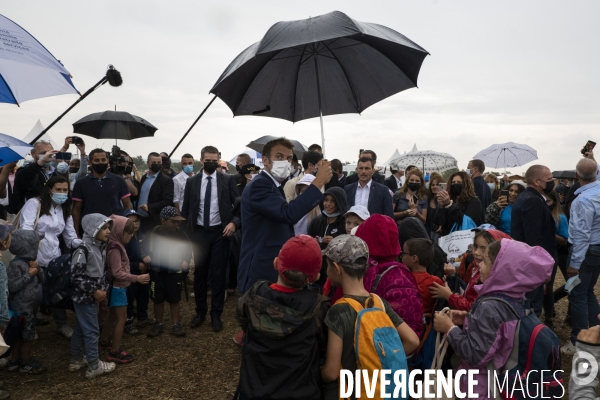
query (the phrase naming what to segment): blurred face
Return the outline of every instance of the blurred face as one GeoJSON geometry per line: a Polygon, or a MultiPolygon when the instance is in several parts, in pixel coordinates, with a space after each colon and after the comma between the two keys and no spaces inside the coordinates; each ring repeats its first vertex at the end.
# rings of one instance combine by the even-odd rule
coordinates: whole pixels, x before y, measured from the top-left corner
{"type": "Polygon", "coordinates": [[[411,254],[410,253],[410,249],[408,245],[404,243],[401,261],[404,264],[412,270],[414,268],[418,266],[417,257],[411,254]]]}
{"type": "Polygon", "coordinates": [[[473,256],[479,266],[480,262],[484,259],[484,255],[485,251],[487,248],[488,244],[486,240],[482,237],[478,237],[474,242],[473,247],[473,256]]]}
{"type": "Polygon", "coordinates": [[[493,264],[489,256],[489,252],[486,247],[484,254],[482,263],[480,263],[480,278],[481,282],[485,282],[489,277],[492,269],[493,264]]]}
{"type": "Polygon", "coordinates": [[[178,229],[181,221],[172,219],[167,219],[169,220],[161,220],[163,228],[169,231],[174,231],[178,229]]]}
{"type": "Polygon", "coordinates": [[[129,233],[123,232],[122,239],[123,243],[127,244],[128,243],[129,243],[133,236],[133,233],[129,233]]]}
{"type": "Polygon", "coordinates": [[[275,161],[287,161],[291,164],[293,157],[293,150],[286,147],[280,144],[275,146],[271,149],[269,157],[265,155],[262,156],[263,163],[267,172],[271,171],[273,165],[272,162],[275,161]]]}
{"type": "Polygon", "coordinates": [[[540,188],[543,189],[545,188],[547,183],[553,181],[553,179],[551,171],[547,168],[545,168],[542,173],[540,177],[541,178],[535,178],[534,180],[534,184],[540,188]]]}
{"type": "Polygon", "coordinates": [[[100,241],[103,242],[109,241],[108,240],[110,233],[110,224],[105,224],[99,231],[96,236],[95,238],[100,241]]]}
{"type": "Polygon", "coordinates": [[[244,175],[247,180],[248,183],[252,180],[254,175],[258,174],[258,171],[253,171],[248,174],[244,175]]]}
{"type": "Polygon", "coordinates": [[[325,198],[323,202],[323,207],[325,211],[329,214],[332,214],[338,211],[336,203],[334,198],[330,195],[325,195],[325,198]]]}
{"type": "Polygon", "coordinates": [[[182,167],[187,166],[194,166],[194,159],[192,158],[182,158],[181,163],[181,165],[182,167]]]}
{"type": "Polygon", "coordinates": [[[360,156],[360,158],[367,158],[372,160],[373,159],[371,154],[369,153],[361,153],[360,156]]]}
{"type": "Polygon", "coordinates": [[[35,160],[40,155],[42,155],[49,151],[53,151],[53,147],[51,144],[47,143],[40,143],[36,145],[32,151],[32,156],[35,160]]]}
{"type": "Polygon", "coordinates": [[[132,215],[128,216],[128,219],[132,220],[134,225],[134,233],[138,231],[140,227],[140,224],[141,220],[139,216],[135,215],[132,215]]]}
{"type": "Polygon", "coordinates": [[[473,171],[473,167],[471,162],[469,162],[467,166],[467,170],[468,168],[472,173],[473,171]]]}
{"type": "Polygon", "coordinates": [[[75,168],[79,169],[80,167],[80,160],[78,159],[72,159],[69,163],[69,167],[71,168],[75,168]]]}
{"type": "Polygon", "coordinates": [[[454,176],[451,182],[451,184],[463,184],[463,180],[461,176],[459,175],[455,175],[457,176],[454,176]]]}
{"type": "Polygon", "coordinates": [[[422,183],[421,179],[418,175],[414,174],[411,175],[409,172],[408,183],[416,183],[420,184],[422,183]]]}
{"type": "Polygon", "coordinates": [[[511,205],[515,201],[519,194],[518,188],[517,185],[512,185],[511,187],[510,185],[508,192],[509,192],[508,197],[508,201],[511,205]]]}
{"type": "Polygon", "coordinates": [[[369,182],[372,178],[374,171],[373,167],[371,162],[359,162],[357,167],[356,169],[359,179],[359,181],[363,186],[369,182]]]}
{"type": "Polygon", "coordinates": [[[548,207],[553,208],[555,203],[554,202],[551,198],[547,198],[546,201],[546,205],[547,203],[548,207]]]}
{"type": "Polygon", "coordinates": [[[9,233],[9,234],[5,241],[0,244],[0,248],[1,247],[3,248],[0,250],[5,250],[9,248],[11,243],[12,233],[9,233]]]}
{"type": "Polygon", "coordinates": [[[355,214],[348,214],[346,217],[345,228],[346,226],[346,234],[350,234],[352,230],[353,229],[361,224],[362,224],[363,220],[355,214]]]}
{"type": "Polygon", "coordinates": [[[147,165],[149,170],[151,170],[152,169],[152,165],[158,165],[162,167],[162,157],[160,156],[150,156],[147,161],[147,165]]]}
{"type": "Polygon", "coordinates": [[[430,187],[433,194],[437,194],[440,190],[440,185],[438,181],[439,180],[433,180],[431,181],[430,182],[430,187]]]}

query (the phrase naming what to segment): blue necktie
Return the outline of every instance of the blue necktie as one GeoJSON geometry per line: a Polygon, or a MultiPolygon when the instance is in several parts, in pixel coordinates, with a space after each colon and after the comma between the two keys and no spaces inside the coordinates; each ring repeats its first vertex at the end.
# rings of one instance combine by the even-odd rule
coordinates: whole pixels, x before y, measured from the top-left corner
{"type": "Polygon", "coordinates": [[[205,194],[204,205],[204,228],[209,228],[210,226],[210,213],[211,195],[212,187],[211,183],[212,177],[208,175],[207,180],[207,185],[205,194]]]}

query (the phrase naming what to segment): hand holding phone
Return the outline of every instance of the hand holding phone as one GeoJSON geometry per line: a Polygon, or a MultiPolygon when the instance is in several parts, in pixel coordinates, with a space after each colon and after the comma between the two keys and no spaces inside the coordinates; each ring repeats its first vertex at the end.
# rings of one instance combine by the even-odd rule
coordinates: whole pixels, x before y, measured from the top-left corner
{"type": "Polygon", "coordinates": [[[448,191],[447,190],[447,183],[440,183],[439,186],[440,186],[440,190],[448,191]]]}
{"type": "Polygon", "coordinates": [[[584,155],[589,152],[593,151],[595,147],[596,143],[596,142],[589,140],[588,140],[585,146],[582,148],[581,153],[584,155]]]}

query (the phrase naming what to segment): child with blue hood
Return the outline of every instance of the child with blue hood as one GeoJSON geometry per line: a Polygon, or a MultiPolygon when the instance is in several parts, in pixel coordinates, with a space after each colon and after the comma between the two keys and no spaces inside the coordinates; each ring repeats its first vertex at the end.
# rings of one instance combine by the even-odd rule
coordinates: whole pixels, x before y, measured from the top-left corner
{"type": "MultiPolygon", "coordinates": [[[[453,311],[453,319],[446,315],[438,314],[434,315],[434,328],[437,332],[444,333],[451,347],[462,361],[454,371],[478,369],[479,373],[474,378],[479,383],[473,388],[479,399],[488,399],[488,365],[499,371],[504,367],[512,351],[519,319],[525,316],[525,294],[542,284],[551,275],[555,260],[540,246],[531,247],[516,240],[503,239],[489,245],[480,264],[480,280],[482,284],[474,286],[479,295],[469,311],[453,311]],[[519,315],[518,318],[509,305],[499,301],[482,301],[487,298],[499,298],[509,303],[519,315]],[[463,325],[462,330],[457,325],[463,325]]],[[[466,375],[457,383],[463,392],[467,393],[468,385],[466,375]]]]}

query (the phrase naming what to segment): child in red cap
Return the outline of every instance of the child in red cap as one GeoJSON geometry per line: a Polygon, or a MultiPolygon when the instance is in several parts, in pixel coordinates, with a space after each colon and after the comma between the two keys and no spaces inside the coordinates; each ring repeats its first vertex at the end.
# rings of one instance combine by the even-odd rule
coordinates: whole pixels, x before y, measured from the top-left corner
{"type": "Polygon", "coordinates": [[[288,240],[283,246],[278,256],[274,261],[274,267],[279,273],[277,283],[262,281],[257,282],[239,299],[236,312],[238,322],[244,332],[242,364],[240,374],[240,399],[321,399],[320,361],[324,355],[326,345],[327,331],[323,321],[330,306],[329,299],[306,288],[307,283],[314,282],[318,279],[322,261],[322,254],[319,245],[315,239],[307,235],[299,235],[288,240]]]}

